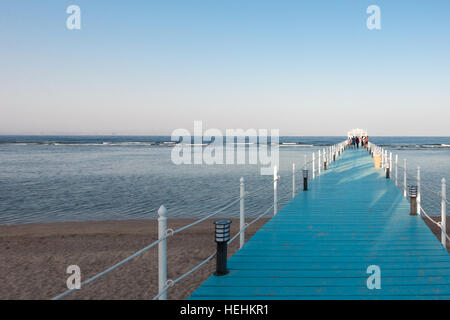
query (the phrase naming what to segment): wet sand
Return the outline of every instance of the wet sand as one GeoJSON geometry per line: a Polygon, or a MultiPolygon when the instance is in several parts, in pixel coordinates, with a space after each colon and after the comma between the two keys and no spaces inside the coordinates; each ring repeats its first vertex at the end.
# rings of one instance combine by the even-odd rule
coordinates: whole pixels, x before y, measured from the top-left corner
{"type": "MultiPolygon", "coordinates": [[[[0,226],[0,299],[49,299],[65,291],[67,278],[66,269],[68,265],[78,265],[81,270],[82,281],[106,269],[157,239],[157,220],[130,220],[124,221],[59,223],[0,226]]],[[[102,278],[98,279],[69,295],[64,299],[152,299],[157,293],[157,256],[157,246],[116,269],[102,278]]],[[[174,279],[183,274],[215,252],[214,227],[211,219],[168,239],[168,279],[174,279]]],[[[168,290],[168,299],[185,299],[205,280],[215,271],[215,259],[168,290]]],[[[255,233],[268,219],[261,219],[247,229],[246,240],[255,233]]],[[[168,220],[168,228],[176,229],[193,221],[186,219],[168,220]]],[[[229,248],[229,256],[238,249],[239,239],[236,239],[229,248]]],[[[232,235],[239,229],[239,220],[232,220],[232,235]]]]}
{"type": "MultiPolygon", "coordinates": [[[[441,230],[435,223],[431,222],[428,218],[424,217],[423,218],[424,221],[436,237],[439,242],[441,241],[441,230]]],[[[450,222],[449,217],[447,217],[446,222],[446,230],[447,235],[450,235],[450,222]]],[[[436,222],[440,222],[442,217],[438,216],[432,216],[429,218],[431,218],[436,222]]],[[[450,254],[450,243],[447,238],[446,245],[447,250],[450,254]]]]}

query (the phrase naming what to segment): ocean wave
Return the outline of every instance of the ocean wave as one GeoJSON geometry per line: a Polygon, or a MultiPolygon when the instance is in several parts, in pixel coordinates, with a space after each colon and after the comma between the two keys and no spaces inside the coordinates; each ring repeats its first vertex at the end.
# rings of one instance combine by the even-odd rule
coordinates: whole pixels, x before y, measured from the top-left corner
{"type": "Polygon", "coordinates": [[[227,142],[226,144],[237,145],[253,145],[256,143],[252,142],[230,142],[232,143],[227,142]]]}
{"type": "Polygon", "coordinates": [[[426,144],[406,145],[398,145],[394,144],[390,145],[389,144],[385,144],[383,145],[378,145],[381,147],[392,149],[411,149],[415,150],[424,149],[435,149],[446,148],[450,148],[450,144],[426,144]]]}
{"type": "MultiPolygon", "coordinates": [[[[0,140],[0,145],[29,146],[55,146],[59,147],[70,146],[81,146],[86,147],[90,146],[94,147],[98,146],[109,147],[125,147],[129,146],[142,147],[172,147],[176,145],[191,146],[208,146],[215,141],[203,141],[203,143],[191,143],[166,140],[164,139],[152,141],[151,136],[148,141],[138,141],[132,140],[126,141],[122,140],[114,141],[114,137],[110,140],[92,139],[68,140],[48,139],[25,141],[27,140],[0,140]]],[[[331,145],[328,141],[324,141],[308,139],[294,141],[285,139],[284,142],[282,138],[278,143],[273,143],[269,141],[253,142],[235,142],[223,141],[224,147],[230,146],[245,147],[255,145],[279,146],[284,148],[291,147],[299,148],[326,147],[331,145]]],[[[405,143],[401,141],[392,141],[381,143],[373,142],[382,147],[392,149],[429,149],[450,148],[450,144],[446,140],[442,141],[430,141],[429,143],[417,142],[405,143]]]]}
{"type": "Polygon", "coordinates": [[[296,142],[284,142],[279,144],[281,145],[279,146],[286,147],[314,147],[314,145],[312,144],[303,144],[296,142]]]}

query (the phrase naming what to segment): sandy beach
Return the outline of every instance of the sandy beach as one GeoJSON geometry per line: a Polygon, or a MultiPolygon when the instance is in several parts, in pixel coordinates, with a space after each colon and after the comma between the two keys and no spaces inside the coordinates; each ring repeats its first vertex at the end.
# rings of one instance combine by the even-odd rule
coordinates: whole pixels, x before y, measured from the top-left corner
{"type": "MultiPolygon", "coordinates": [[[[106,269],[157,239],[157,220],[128,220],[126,221],[91,222],[77,222],[0,226],[0,299],[49,299],[65,291],[67,278],[66,269],[69,265],[77,265],[81,268],[82,281],[106,269]]],[[[66,297],[66,299],[152,299],[157,293],[157,248],[152,248],[135,259],[125,264],[102,278],[95,281],[66,297]]],[[[215,251],[214,228],[211,219],[168,239],[168,279],[175,279],[202,261],[215,251]]],[[[213,260],[169,290],[167,299],[185,299],[205,280],[214,272],[215,264],[213,260]]],[[[168,228],[176,229],[193,221],[186,219],[168,220],[168,228]]],[[[261,219],[247,229],[247,239],[255,233],[267,220],[261,219]]],[[[239,240],[237,238],[229,248],[229,256],[238,249],[239,240]]],[[[239,228],[239,220],[233,220],[231,233],[235,234],[239,228]]]]}
{"type": "MultiPolygon", "coordinates": [[[[50,299],[66,290],[66,267],[76,263],[81,269],[82,281],[106,269],[157,239],[157,220],[129,220],[125,221],[91,222],[77,222],[0,226],[0,299],[50,299]]],[[[157,292],[157,248],[153,248],[110,273],[66,297],[65,299],[152,299],[157,292]]],[[[168,279],[175,279],[202,261],[215,251],[212,219],[176,235],[168,240],[168,279]]],[[[169,290],[167,299],[185,299],[205,280],[214,272],[215,264],[213,260],[169,290]]],[[[188,219],[168,219],[168,227],[176,229],[193,221],[188,219]]],[[[248,229],[247,239],[253,235],[268,219],[257,222],[248,229]]],[[[440,232],[435,225],[425,219],[432,232],[439,238],[440,232]]],[[[238,238],[229,247],[229,256],[238,249],[238,238]]],[[[232,227],[233,234],[238,230],[239,220],[233,220],[232,227]]]]}
{"type": "MultiPolygon", "coordinates": [[[[431,222],[428,218],[424,217],[423,219],[424,221],[439,241],[441,241],[441,230],[435,223],[431,222]]],[[[446,223],[446,231],[447,235],[450,234],[450,221],[448,217],[447,216],[446,223]]],[[[431,217],[435,222],[439,222],[441,221],[441,217],[437,216],[431,216],[431,217]]],[[[447,238],[447,242],[446,248],[447,246],[447,250],[450,254],[450,243],[447,238]]]]}

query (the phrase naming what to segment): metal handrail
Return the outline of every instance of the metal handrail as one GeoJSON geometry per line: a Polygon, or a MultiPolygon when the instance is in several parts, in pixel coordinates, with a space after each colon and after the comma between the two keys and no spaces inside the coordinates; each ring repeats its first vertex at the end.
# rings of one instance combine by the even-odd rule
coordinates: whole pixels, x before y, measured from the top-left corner
{"type": "MultiPolygon", "coordinates": [[[[170,229],[165,229],[164,234],[157,240],[107,269],[101,272],[81,283],[81,286],[84,286],[116,269],[120,266],[159,244],[178,233],[188,229],[222,212],[233,205],[249,196],[250,192],[244,192],[244,194],[215,212],[176,230],[170,229]]],[[[247,224],[235,235],[227,242],[230,243],[233,241],[247,229],[251,225],[266,215],[273,207],[275,211],[274,214],[276,214],[277,203],[278,199],[276,195],[277,183],[280,179],[277,169],[275,168],[274,178],[270,183],[274,185],[274,203],[260,215],[256,217],[253,221],[247,224]]],[[[167,280],[164,282],[164,286],[160,291],[153,299],[157,299],[164,295],[170,287],[183,279],[190,274],[194,272],[211,260],[217,253],[213,253],[213,254],[196,266],[181,276],[174,280],[167,280]]],[[[59,295],[51,299],[53,300],[58,300],[68,295],[77,289],[73,288],[66,291],[59,295]]],[[[336,145],[331,146],[330,153],[338,149],[342,149],[347,144],[347,140],[336,145]]],[[[251,192],[255,194],[268,186],[263,186],[251,192]]],[[[313,159],[304,163],[305,167],[306,166],[314,161],[313,159]]],[[[290,194],[290,192],[279,200],[285,200],[284,198],[290,194]]],[[[295,182],[293,186],[295,189],[295,182]]]]}

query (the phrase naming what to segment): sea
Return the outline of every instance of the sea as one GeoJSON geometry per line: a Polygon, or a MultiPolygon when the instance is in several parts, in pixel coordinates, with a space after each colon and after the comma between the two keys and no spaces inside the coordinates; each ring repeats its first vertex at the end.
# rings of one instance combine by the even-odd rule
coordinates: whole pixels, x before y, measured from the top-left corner
{"type": "MultiPolygon", "coordinates": [[[[248,163],[210,164],[176,164],[172,159],[172,151],[175,145],[170,136],[0,136],[0,225],[78,221],[95,221],[137,219],[156,219],[158,209],[162,204],[168,209],[168,218],[200,218],[221,210],[219,217],[239,217],[239,204],[227,205],[239,198],[240,178],[244,177],[246,190],[249,194],[246,200],[246,217],[255,217],[267,211],[270,218],[270,207],[273,201],[273,176],[261,174],[261,165],[248,163]]],[[[441,190],[441,178],[450,179],[450,137],[370,137],[370,141],[399,156],[399,161],[403,166],[403,159],[407,159],[408,184],[414,184],[418,165],[421,169],[423,207],[429,215],[439,215],[441,202],[438,194],[441,190]]],[[[290,200],[292,189],[292,163],[296,165],[297,192],[301,191],[301,173],[305,160],[310,161],[312,153],[345,140],[344,136],[315,137],[307,136],[279,137],[277,145],[269,142],[269,149],[276,147],[279,152],[279,209],[290,200]]],[[[227,148],[251,148],[251,142],[236,142],[223,146],[227,148]]],[[[210,142],[203,140],[201,147],[196,149],[202,152],[210,142]]],[[[400,171],[399,178],[403,177],[400,171]]]]}

